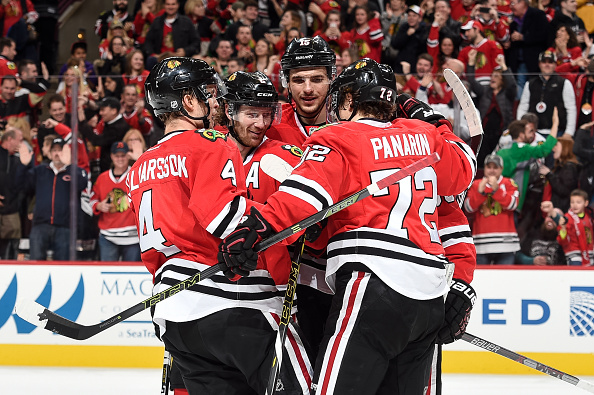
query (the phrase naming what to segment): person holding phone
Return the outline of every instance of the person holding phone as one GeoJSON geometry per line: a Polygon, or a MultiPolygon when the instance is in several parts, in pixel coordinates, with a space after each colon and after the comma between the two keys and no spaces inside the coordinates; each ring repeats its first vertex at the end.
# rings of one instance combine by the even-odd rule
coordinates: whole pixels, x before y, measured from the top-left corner
{"type": "Polygon", "coordinates": [[[510,20],[507,16],[499,13],[498,8],[497,0],[479,0],[473,9],[471,16],[474,19],[478,20],[482,24],[484,29],[483,32],[485,37],[491,40],[494,40],[504,46],[510,41],[509,24],[510,20]]]}
{"type": "Polygon", "coordinates": [[[351,33],[342,31],[341,26],[341,15],[339,10],[330,10],[328,13],[321,29],[315,32],[313,36],[319,36],[323,38],[337,54],[350,47],[351,43],[351,33]]]}

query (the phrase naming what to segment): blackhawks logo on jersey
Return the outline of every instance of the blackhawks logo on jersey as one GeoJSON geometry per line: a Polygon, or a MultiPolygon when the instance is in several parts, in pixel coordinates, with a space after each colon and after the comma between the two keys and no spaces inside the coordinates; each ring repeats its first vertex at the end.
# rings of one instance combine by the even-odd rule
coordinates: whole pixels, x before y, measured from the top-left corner
{"type": "Polygon", "coordinates": [[[314,127],[308,130],[310,136],[312,134],[315,132],[320,131],[320,130],[329,126],[336,125],[340,123],[338,122],[332,122],[334,123],[329,123],[318,127],[314,127]]]}
{"type": "Polygon", "coordinates": [[[211,129],[200,129],[202,130],[197,130],[196,132],[206,139],[213,142],[220,138],[220,139],[227,140],[227,135],[221,132],[211,129]]]}
{"type": "Polygon", "coordinates": [[[288,151],[295,156],[300,158],[301,157],[302,157],[303,152],[299,147],[288,144],[286,144],[281,146],[283,149],[288,151]]]}
{"type": "Polygon", "coordinates": [[[111,202],[110,213],[122,212],[126,211],[129,207],[128,199],[125,192],[119,188],[114,188],[108,195],[108,202],[111,202]]]}

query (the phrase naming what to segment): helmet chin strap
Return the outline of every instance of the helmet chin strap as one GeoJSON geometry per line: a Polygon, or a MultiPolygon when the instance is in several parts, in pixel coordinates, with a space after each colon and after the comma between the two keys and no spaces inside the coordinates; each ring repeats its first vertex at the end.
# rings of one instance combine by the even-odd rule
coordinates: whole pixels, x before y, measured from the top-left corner
{"type": "MultiPolygon", "coordinates": [[[[210,120],[208,119],[210,115],[211,111],[211,109],[207,99],[203,102],[207,108],[207,112],[204,116],[200,117],[195,117],[190,115],[182,104],[180,112],[185,116],[190,119],[198,121],[202,121],[204,128],[207,129],[210,127],[210,120]]],[[[198,97],[198,93],[195,93],[196,97],[198,97]]]]}
{"type": "Polygon", "coordinates": [[[232,120],[230,124],[228,126],[229,133],[238,143],[247,148],[249,147],[248,145],[244,143],[236,132],[234,126],[235,121],[232,120]]]}

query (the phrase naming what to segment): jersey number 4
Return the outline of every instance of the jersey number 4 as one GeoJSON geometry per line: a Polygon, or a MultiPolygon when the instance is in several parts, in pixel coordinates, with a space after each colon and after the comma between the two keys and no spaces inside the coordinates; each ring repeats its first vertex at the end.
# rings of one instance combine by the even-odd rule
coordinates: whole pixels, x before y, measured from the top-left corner
{"type": "Polygon", "coordinates": [[[139,242],[142,254],[152,249],[162,253],[167,257],[169,257],[181,251],[174,245],[169,246],[165,245],[166,241],[167,241],[159,228],[155,229],[153,220],[152,199],[152,190],[149,189],[143,192],[138,212],[139,218],[139,242]]]}
{"type": "MultiPolygon", "coordinates": [[[[429,189],[432,195],[425,197],[419,206],[418,213],[421,222],[428,232],[430,237],[431,242],[440,242],[436,222],[426,222],[426,215],[431,215],[435,213],[438,201],[436,182],[436,173],[432,167],[426,167],[413,175],[403,179],[398,182],[399,188],[398,196],[394,205],[391,209],[386,229],[394,231],[398,236],[409,239],[408,229],[404,225],[406,217],[409,213],[416,192],[420,192],[429,189]]],[[[375,182],[395,172],[400,169],[385,169],[370,173],[371,181],[375,182]]],[[[388,189],[384,188],[373,195],[375,197],[388,195],[388,189]]]]}

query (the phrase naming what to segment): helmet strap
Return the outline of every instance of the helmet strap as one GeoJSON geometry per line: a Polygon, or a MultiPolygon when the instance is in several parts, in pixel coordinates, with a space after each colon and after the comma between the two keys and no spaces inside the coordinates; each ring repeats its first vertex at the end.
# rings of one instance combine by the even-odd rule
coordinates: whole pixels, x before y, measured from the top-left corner
{"type": "MultiPolygon", "coordinates": [[[[199,117],[190,116],[182,102],[182,104],[180,112],[185,116],[190,119],[203,122],[203,127],[207,130],[210,126],[210,120],[208,119],[210,115],[211,111],[211,109],[207,98],[207,100],[203,101],[207,109],[207,113],[203,116],[199,117]]],[[[196,95],[195,93],[196,98],[198,97],[197,93],[196,95]]]]}

